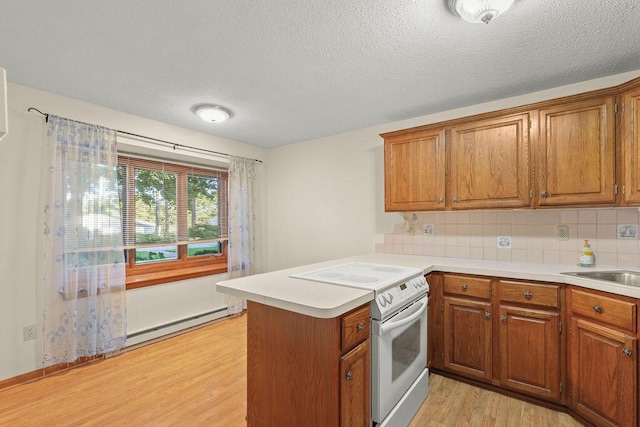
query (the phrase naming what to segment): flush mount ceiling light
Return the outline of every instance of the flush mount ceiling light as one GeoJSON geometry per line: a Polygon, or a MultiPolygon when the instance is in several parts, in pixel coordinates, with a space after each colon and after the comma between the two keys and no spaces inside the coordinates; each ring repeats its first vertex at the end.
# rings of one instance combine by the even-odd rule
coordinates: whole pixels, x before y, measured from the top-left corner
{"type": "Polygon", "coordinates": [[[203,120],[212,123],[220,123],[230,118],[231,114],[228,110],[218,105],[208,104],[202,104],[194,107],[193,111],[203,120]]]}
{"type": "Polygon", "coordinates": [[[493,19],[507,10],[515,0],[448,0],[448,5],[451,11],[462,18],[464,20],[471,23],[488,23],[493,19]]]}

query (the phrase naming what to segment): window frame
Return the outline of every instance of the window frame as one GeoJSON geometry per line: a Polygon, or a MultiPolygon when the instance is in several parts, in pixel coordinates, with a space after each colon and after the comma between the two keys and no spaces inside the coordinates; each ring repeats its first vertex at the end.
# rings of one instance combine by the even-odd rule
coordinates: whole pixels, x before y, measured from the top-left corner
{"type": "MultiPolygon", "coordinates": [[[[152,160],[126,155],[118,155],[118,166],[124,166],[126,171],[125,177],[122,219],[123,223],[123,234],[131,227],[135,227],[135,185],[127,185],[135,181],[134,174],[135,168],[154,169],[177,174],[176,185],[177,236],[187,236],[188,220],[188,201],[187,188],[188,178],[190,174],[201,176],[215,177],[219,179],[218,196],[220,201],[218,215],[219,219],[228,218],[227,190],[228,186],[228,171],[213,168],[209,169],[198,166],[189,166],[168,161],[152,160]]],[[[135,244],[129,245],[125,240],[126,264],[126,289],[132,289],[228,272],[227,267],[228,242],[225,233],[219,238],[222,253],[208,255],[188,256],[188,244],[197,242],[177,239],[177,259],[171,260],[165,260],[142,264],[135,264],[135,244]]],[[[222,220],[219,227],[225,227],[226,221],[222,220]]]]}

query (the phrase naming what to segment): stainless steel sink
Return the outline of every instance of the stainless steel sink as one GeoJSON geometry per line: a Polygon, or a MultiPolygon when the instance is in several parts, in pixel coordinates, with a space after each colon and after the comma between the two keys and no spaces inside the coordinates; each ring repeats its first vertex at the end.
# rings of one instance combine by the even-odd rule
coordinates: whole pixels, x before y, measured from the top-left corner
{"type": "Polygon", "coordinates": [[[561,273],[563,274],[586,278],[590,279],[607,281],[627,285],[640,287],[640,272],[617,270],[615,271],[592,271],[570,272],[561,273]]]}

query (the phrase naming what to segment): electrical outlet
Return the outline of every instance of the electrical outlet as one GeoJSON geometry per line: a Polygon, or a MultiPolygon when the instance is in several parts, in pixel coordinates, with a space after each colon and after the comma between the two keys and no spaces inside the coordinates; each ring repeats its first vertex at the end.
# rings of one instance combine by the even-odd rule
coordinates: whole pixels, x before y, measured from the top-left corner
{"type": "Polygon", "coordinates": [[[26,341],[31,340],[35,340],[36,338],[36,325],[29,325],[31,326],[27,326],[23,327],[23,340],[26,341]]]}
{"type": "Polygon", "coordinates": [[[423,227],[423,235],[429,236],[433,236],[435,234],[434,231],[435,229],[434,224],[424,224],[423,227]]]}
{"type": "Polygon", "coordinates": [[[558,225],[557,228],[557,236],[558,240],[564,241],[569,240],[569,230],[567,225],[558,225]]]}

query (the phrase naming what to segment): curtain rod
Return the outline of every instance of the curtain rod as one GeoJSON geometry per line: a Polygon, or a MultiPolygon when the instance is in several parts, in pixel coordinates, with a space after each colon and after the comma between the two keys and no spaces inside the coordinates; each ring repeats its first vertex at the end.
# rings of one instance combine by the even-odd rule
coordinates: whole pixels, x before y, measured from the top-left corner
{"type": "MultiPolygon", "coordinates": [[[[230,154],[207,149],[196,147],[155,138],[115,129],[115,131],[122,134],[141,138],[166,144],[170,146],[175,150],[177,148],[183,148],[205,152],[211,154],[215,154],[230,157],[230,154]]],[[[34,107],[29,107],[27,110],[28,112],[35,111],[45,117],[45,121],[48,122],[49,114],[45,113],[34,107]]],[[[263,161],[258,159],[249,159],[259,163],[263,163],[263,161]]]]}

